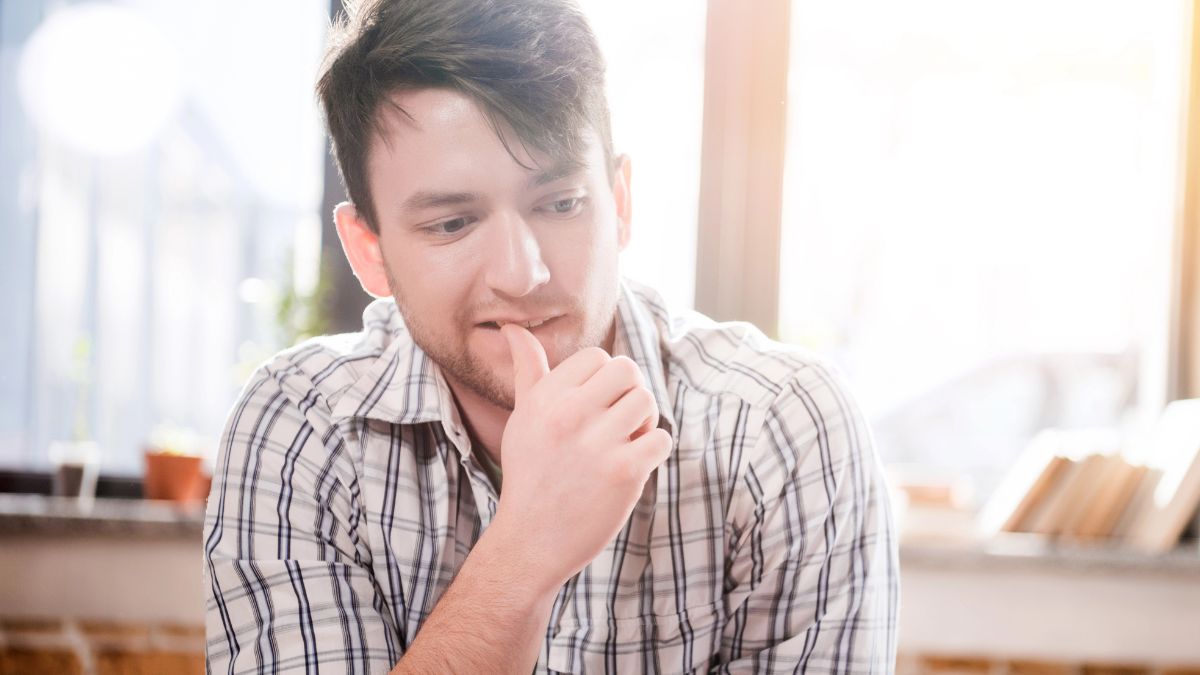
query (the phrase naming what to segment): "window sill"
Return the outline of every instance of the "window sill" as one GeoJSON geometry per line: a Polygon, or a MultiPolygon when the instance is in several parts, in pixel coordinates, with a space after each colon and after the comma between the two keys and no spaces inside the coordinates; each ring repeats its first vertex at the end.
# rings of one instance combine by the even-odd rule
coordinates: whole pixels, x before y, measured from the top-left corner
{"type": "Polygon", "coordinates": [[[144,537],[149,538],[201,538],[204,514],[203,504],[180,505],[170,502],[153,500],[96,498],[90,508],[84,509],[78,499],[31,494],[0,494],[0,536],[22,535],[144,537]]]}
{"type": "Polygon", "coordinates": [[[900,548],[902,567],[936,568],[987,571],[1052,571],[1065,574],[1090,573],[1109,575],[1127,573],[1194,577],[1200,580],[1200,542],[1188,539],[1168,553],[1157,555],[1138,552],[1112,544],[1076,545],[1049,542],[1038,535],[1006,534],[986,540],[954,542],[902,541],[900,548]]]}

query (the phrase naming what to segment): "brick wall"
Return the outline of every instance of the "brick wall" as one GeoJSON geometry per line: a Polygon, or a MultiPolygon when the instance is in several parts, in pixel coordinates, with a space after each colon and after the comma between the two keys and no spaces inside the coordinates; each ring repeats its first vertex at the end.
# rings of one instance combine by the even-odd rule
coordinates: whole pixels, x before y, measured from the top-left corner
{"type": "Polygon", "coordinates": [[[31,675],[40,673],[70,675],[189,675],[204,673],[203,639],[204,629],[199,625],[148,624],[66,619],[0,619],[0,675],[31,675]]]}
{"type": "Polygon", "coordinates": [[[1200,664],[1167,666],[1131,663],[1074,663],[977,656],[972,657],[941,655],[924,655],[902,654],[897,661],[896,675],[1200,675],[1200,664]]]}
{"type": "MultiPolygon", "coordinates": [[[[0,675],[34,675],[42,673],[58,675],[189,675],[204,673],[203,625],[151,624],[105,621],[42,619],[0,619],[0,675]]],[[[1130,663],[1070,663],[1014,659],[923,654],[901,654],[897,662],[896,675],[1200,675],[1200,664],[1164,666],[1130,663]]]]}

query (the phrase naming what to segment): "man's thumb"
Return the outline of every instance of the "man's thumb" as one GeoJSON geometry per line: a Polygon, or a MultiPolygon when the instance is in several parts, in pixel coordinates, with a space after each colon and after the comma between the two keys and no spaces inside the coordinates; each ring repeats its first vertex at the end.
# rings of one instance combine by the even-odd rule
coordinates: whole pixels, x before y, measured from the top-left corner
{"type": "Polygon", "coordinates": [[[533,334],[523,327],[515,324],[507,324],[501,327],[501,331],[508,342],[514,367],[514,388],[515,402],[519,402],[528,390],[549,372],[547,356],[541,344],[533,334]]]}

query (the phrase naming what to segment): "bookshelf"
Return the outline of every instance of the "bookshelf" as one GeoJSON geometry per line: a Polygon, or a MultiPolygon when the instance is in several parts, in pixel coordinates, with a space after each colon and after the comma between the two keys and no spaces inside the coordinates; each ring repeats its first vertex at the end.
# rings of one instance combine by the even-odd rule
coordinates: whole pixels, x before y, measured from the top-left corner
{"type": "Polygon", "coordinates": [[[1038,536],[1013,534],[973,543],[902,543],[901,548],[901,574],[900,651],[911,653],[934,653],[1005,658],[1026,658],[1065,662],[1089,661],[1200,666],[1200,545],[1193,540],[1165,554],[1150,555],[1116,547],[1055,545],[1038,536]]]}

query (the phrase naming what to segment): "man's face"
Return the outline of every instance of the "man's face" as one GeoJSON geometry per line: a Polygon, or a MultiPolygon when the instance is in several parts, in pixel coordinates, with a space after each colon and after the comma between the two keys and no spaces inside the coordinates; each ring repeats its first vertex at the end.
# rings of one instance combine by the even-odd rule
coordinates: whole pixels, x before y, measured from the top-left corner
{"type": "Polygon", "coordinates": [[[619,288],[618,255],[628,236],[628,192],[624,170],[611,182],[599,138],[589,130],[587,151],[576,164],[558,165],[542,154],[529,152],[515,135],[505,130],[508,145],[524,167],[513,158],[473,99],[450,90],[426,89],[395,94],[393,100],[412,116],[407,118],[384,105],[386,139],[377,137],[369,153],[368,176],[379,228],[378,245],[388,284],[414,340],[437,362],[452,385],[465,386],[497,405],[511,409],[513,402],[513,367],[507,343],[498,328],[504,322],[545,322],[530,329],[545,348],[551,368],[583,347],[609,346],[619,288]]]}

